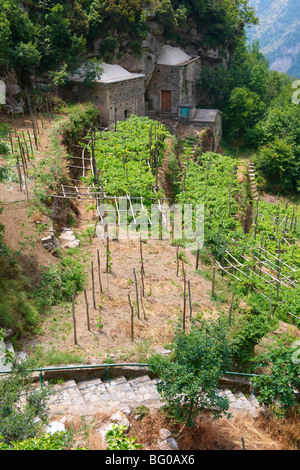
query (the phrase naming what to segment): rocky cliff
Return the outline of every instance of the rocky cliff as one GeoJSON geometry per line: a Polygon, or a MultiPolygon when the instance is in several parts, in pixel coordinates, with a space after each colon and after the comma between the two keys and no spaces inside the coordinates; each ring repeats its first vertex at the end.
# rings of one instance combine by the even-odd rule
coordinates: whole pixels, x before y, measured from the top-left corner
{"type": "MultiPolygon", "coordinates": [[[[196,24],[191,18],[186,28],[180,32],[180,41],[172,39],[167,39],[165,33],[163,25],[157,21],[154,15],[147,18],[149,27],[149,31],[141,44],[141,50],[139,54],[134,51],[132,47],[130,38],[124,34],[123,37],[119,37],[119,46],[116,50],[112,63],[120,65],[129,71],[135,73],[141,73],[145,75],[145,85],[147,86],[151,78],[162,46],[166,44],[172,46],[182,48],[189,56],[201,56],[203,64],[214,66],[225,63],[228,58],[228,52],[220,49],[208,48],[204,46],[201,34],[197,29],[196,24]]],[[[95,49],[101,44],[101,40],[95,41],[95,49]]]]}

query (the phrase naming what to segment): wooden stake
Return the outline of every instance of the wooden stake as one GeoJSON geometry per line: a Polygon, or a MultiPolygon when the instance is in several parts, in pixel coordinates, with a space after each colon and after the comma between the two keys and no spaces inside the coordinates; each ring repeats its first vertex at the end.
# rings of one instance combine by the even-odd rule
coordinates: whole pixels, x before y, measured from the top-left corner
{"type": "Polygon", "coordinates": [[[198,246],[197,252],[196,263],[196,270],[198,270],[199,264],[199,258],[200,254],[199,243],[198,246]]]}
{"type": "Polygon", "coordinates": [[[104,292],[103,291],[102,286],[101,274],[100,265],[100,256],[98,248],[97,251],[97,255],[98,271],[98,277],[99,281],[100,293],[104,292]]]}
{"type": "Polygon", "coordinates": [[[139,306],[139,302],[138,287],[136,274],[135,267],[133,270],[135,280],[136,292],[137,309],[137,314],[139,320],[140,317],[139,306]]]}
{"type": "Polygon", "coordinates": [[[11,130],[9,130],[10,141],[11,145],[11,152],[14,153],[14,150],[12,138],[11,130]]]}
{"type": "Polygon", "coordinates": [[[29,131],[30,130],[27,130],[28,136],[29,137],[31,152],[33,156],[34,151],[33,153],[33,149],[31,137],[29,131]]]}
{"type": "Polygon", "coordinates": [[[190,284],[190,280],[188,280],[188,286],[189,300],[190,316],[190,320],[192,320],[192,309],[191,294],[190,284]]]}
{"type": "Polygon", "coordinates": [[[144,315],[144,319],[146,319],[145,311],[143,303],[143,294],[142,289],[141,287],[140,293],[140,297],[142,309],[144,315]]]}
{"type": "Polygon", "coordinates": [[[76,326],[75,309],[75,283],[73,283],[73,287],[72,302],[72,310],[73,322],[74,340],[74,344],[77,345],[77,341],[76,326]]]}
{"type": "Polygon", "coordinates": [[[186,310],[186,279],[184,267],[184,265],[182,262],[182,268],[184,280],[184,298],[183,315],[183,330],[185,333],[185,328],[186,310]]]}
{"type": "Polygon", "coordinates": [[[143,258],[142,243],[141,236],[140,239],[140,250],[141,266],[141,270],[142,276],[145,275],[144,265],[143,262],[143,258]]]}
{"type": "Polygon", "coordinates": [[[277,277],[276,295],[276,296],[274,308],[272,314],[273,318],[277,307],[278,297],[279,297],[280,283],[280,275],[282,267],[282,261],[281,259],[280,264],[278,268],[277,277]]]}
{"type": "Polygon", "coordinates": [[[269,316],[271,319],[272,309],[272,297],[273,293],[271,291],[270,298],[270,303],[269,316]]]}
{"type": "Polygon", "coordinates": [[[89,306],[87,298],[86,290],[84,288],[84,294],[85,298],[86,308],[87,321],[88,331],[90,331],[89,313],[89,306]]]}
{"type": "Polygon", "coordinates": [[[229,325],[231,325],[231,317],[233,305],[234,298],[235,294],[234,295],[233,293],[230,307],[229,314],[229,325]]]}
{"type": "Polygon", "coordinates": [[[144,282],[143,270],[141,270],[141,274],[142,288],[142,296],[143,296],[145,295],[144,282]]]}
{"type": "Polygon", "coordinates": [[[28,161],[30,160],[28,148],[24,133],[23,129],[22,131],[23,139],[25,144],[27,156],[28,161]]]}
{"type": "Polygon", "coordinates": [[[16,167],[17,169],[18,176],[19,182],[19,189],[21,193],[22,191],[22,179],[21,175],[20,166],[18,155],[16,155],[17,163],[16,167]]]}
{"type": "Polygon", "coordinates": [[[231,187],[230,185],[229,196],[229,217],[231,214],[231,193],[234,180],[234,178],[236,169],[235,167],[232,174],[231,187]]]}
{"type": "Polygon", "coordinates": [[[92,263],[91,261],[91,270],[92,282],[92,286],[93,300],[93,304],[95,310],[96,308],[95,291],[94,276],[93,261],[92,263]]]}
{"type": "Polygon", "coordinates": [[[108,273],[109,269],[109,238],[107,235],[106,251],[106,271],[104,272],[108,273]]]}
{"type": "Polygon", "coordinates": [[[128,298],[131,311],[131,340],[134,341],[134,312],[130,297],[130,294],[128,294],[128,298]]]}
{"type": "Polygon", "coordinates": [[[214,296],[215,292],[215,273],[216,269],[214,265],[213,269],[213,273],[212,284],[212,294],[211,292],[212,297],[214,296]]]}

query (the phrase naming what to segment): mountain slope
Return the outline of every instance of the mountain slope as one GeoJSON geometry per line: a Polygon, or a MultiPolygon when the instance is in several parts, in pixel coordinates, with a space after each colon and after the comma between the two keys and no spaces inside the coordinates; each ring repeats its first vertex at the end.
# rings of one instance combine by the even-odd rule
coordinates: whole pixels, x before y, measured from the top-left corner
{"type": "Polygon", "coordinates": [[[253,40],[259,40],[261,50],[270,62],[270,68],[276,70],[300,77],[300,10],[298,1],[294,0],[249,0],[249,5],[255,7],[260,21],[260,25],[248,29],[247,34],[249,43],[253,40]]]}

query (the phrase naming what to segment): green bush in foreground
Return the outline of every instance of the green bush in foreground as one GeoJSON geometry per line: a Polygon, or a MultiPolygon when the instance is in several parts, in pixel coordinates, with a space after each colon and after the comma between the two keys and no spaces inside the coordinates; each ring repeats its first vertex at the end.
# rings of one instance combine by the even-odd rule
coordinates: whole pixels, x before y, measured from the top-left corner
{"type": "Polygon", "coordinates": [[[300,413],[299,397],[300,389],[300,359],[299,348],[300,342],[299,340],[291,345],[278,345],[254,360],[257,367],[264,368],[264,372],[258,377],[252,378],[252,383],[258,390],[258,400],[263,404],[269,406],[277,405],[277,413],[283,415],[289,410],[297,406],[300,413]],[[270,371],[265,371],[267,367],[270,371]]]}
{"type": "Polygon", "coordinates": [[[34,438],[40,431],[42,425],[47,423],[48,420],[46,399],[50,389],[47,386],[37,390],[32,390],[32,379],[27,371],[29,365],[25,363],[19,364],[15,362],[13,357],[8,357],[9,361],[13,363],[12,373],[7,378],[3,378],[0,382],[0,434],[3,445],[9,445],[13,442],[34,438]],[[39,418],[38,422],[35,418],[39,418]]]}
{"type": "MultiPolygon", "coordinates": [[[[2,437],[0,434],[0,450],[70,450],[70,435],[66,432],[58,432],[53,434],[46,434],[40,437],[36,437],[27,439],[23,441],[13,442],[6,444],[2,441],[2,437]]],[[[76,446],[76,450],[87,450],[84,448],[77,448],[76,446]]]]}
{"type": "Polygon", "coordinates": [[[128,428],[124,425],[113,425],[111,430],[106,433],[107,447],[106,451],[107,450],[134,450],[142,448],[141,444],[136,443],[136,437],[130,438],[126,437],[124,434],[128,428]]]}
{"type": "Polygon", "coordinates": [[[230,363],[230,348],[226,338],[226,330],[216,323],[203,321],[200,325],[192,324],[191,330],[187,333],[178,330],[174,343],[174,361],[158,354],[151,357],[149,361],[149,370],[158,375],[161,380],[157,386],[159,392],[167,403],[170,412],[177,421],[189,426],[194,424],[196,416],[204,410],[211,410],[215,419],[219,417],[229,409],[229,403],[227,399],[218,395],[218,384],[220,379],[230,363]]]}

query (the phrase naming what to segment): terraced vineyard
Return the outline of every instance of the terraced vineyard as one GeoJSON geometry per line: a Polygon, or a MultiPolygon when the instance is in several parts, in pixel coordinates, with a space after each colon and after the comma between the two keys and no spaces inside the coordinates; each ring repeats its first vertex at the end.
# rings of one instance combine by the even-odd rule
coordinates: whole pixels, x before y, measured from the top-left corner
{"type": "Polygon", "coordinates": [[[94,152],[97,168],[103,189],[106,195],[111,196],[121,196],[129,193],[133,196],[141,196],[145,199],[145,203],[149,205],[154,198],[156,201],[159,196],[155,190],[157,186],[157,175],[158,169],[161,164],[165,145],[165,138],[170,135],[166,127],[157,122],[145,117],[139,118],[132,116],[124,122],[118,122],[117,129],[115,132],[97,132],[95,135],[95,144],[93,150],[90,143],[89,150],[94,152]]]}
{"type": "Polygon", "coordinates": [[[300,325],[299,307],[300,291],[299,287],[300,263],[298,245],[296,206],[273,205],[261,200],[249,202],[253,205],[253,223],[249,233],[245,233],[242,226],[243,211],[245,211],[245,203],[249,204],[248,200],[242,196],[237,173],[238,162],[231,158],[211,153],[206,153],[196,162],[189,162],[182,175],[182,183],[181,192],[176,199],[180,203],[188,201],[194,205],[201,203],[205,204],[205,248],[211,255],[217,268],[224,274],[230,277],[230,282],[236,286],[236,293],[243,296],[260,311],[270,316],[277,312],[280,319],[300,325]]]}

